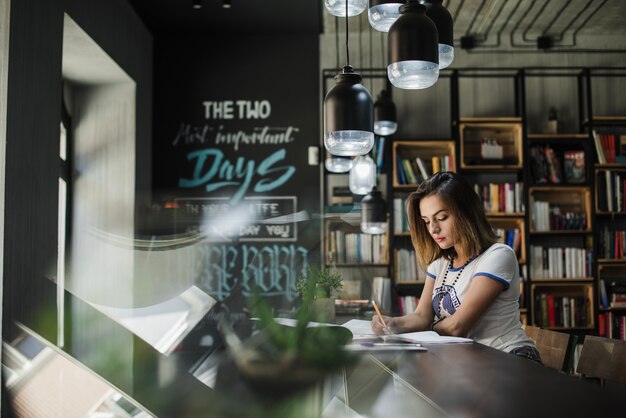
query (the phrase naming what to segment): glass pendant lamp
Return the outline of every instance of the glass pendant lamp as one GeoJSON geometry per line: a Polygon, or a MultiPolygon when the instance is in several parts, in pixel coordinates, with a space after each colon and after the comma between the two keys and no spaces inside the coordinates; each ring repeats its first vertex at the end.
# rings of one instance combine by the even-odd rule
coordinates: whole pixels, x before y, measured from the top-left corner
{"type": "Polygon", "coordinates": [[[400,9],[401,15],[391,27],[388,35],[389,49],[389,64],[387,68],[389,81],[396,87],[404,89],[420,89],[427,88],[435,84],[438,79],[439,71],[438,33],[434,22],[425,15],[426,7],[415,0],[408,0],[400,9]]]}
{"type": "Polygon", "coordinates": [[[439,54],[439,69],[443,69],[449,66],[452,62],[454,58],[453,35],[453,20],[451,14],[443,5],[441,0],[423,0],[423,4],[427,7],[426,14],[435,24],[437,28],[439,40],[438,46],[439,54]]]}
{"type": "Polygon", "coordinates": [[[364,195],[370,192],[374,187],[376,183],[376,166],[370,155],[363,155],[365,156],[360,156],[355,159],[354,164],[349,174],[349,189],[353,194],[364,195]]]}
{"type": "Polygon", "coordinates": [[[382,90],[378,97],[378,98],[374,105],[374,134],[381,136],[387,136],[392,135],[396,132],[398,127],[396,113],[396,108],[392,100],[388,90],[382,90]]]}
{"type": "Polygon", "coordinates": [[[348,173],[355,163],[352,157],[345,157],[328,154],[326,158],[324,164],[327,171],[334,173],[348,173]]]}
{"type": "Polygon", "coordinates": [[[375,187],[361,200],[361,232],[369,234],[384,234],[387,229],[387,221],[386,204],[381,192],[375,187]]]}
{"type": "Polygon", "coordinates": [[[371,26],[375,29],[382,32],[388,32],[390,27],[400,15],[399,9],[403,2],[399,0],[369,0],[368,19],[371,26]]]}
{"type": "Polygon", "coordinates": [[[346,56],[347,64],[335,77],[336,84],[328,92],[324,100],[324,146],[331,154],[339,156],[357,156],[367,154],[372,148],[374,144],[373,119],[373,102],[370,92],[361,83],[362,78],[349,64],[348,31],[348,18],[346,15],[346,56]]]}
{"type": "Polygon", "coordinates": [[[329,13],[335,16],[344,17],[356,16],[363,12],[367,6],[369,0],[325,0],[324,2],[325,6],[329,13]]]}

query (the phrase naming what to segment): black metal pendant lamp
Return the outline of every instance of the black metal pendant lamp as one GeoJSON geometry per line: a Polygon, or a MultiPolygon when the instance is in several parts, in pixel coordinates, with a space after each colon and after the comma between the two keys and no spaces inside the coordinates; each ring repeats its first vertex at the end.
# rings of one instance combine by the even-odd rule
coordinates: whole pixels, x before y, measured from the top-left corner
{"type": "Polygon", "coordinates": [[[434,85],[438,79],[439,71],[439,54],[438,45],[439,41],[437,28],[435,24],[426,14],[427,8],[416,0],[408,0],[400,9],[400,16],[390,28],[388,37],[389,53],[388,77],[391,83],[396,87],[404,89],[422,89],[434,85]]]}
{"type": "Polygon", "coordinates": [[[443,5],[441,0],[423,0],[423,4],[427,7],[426,14],[436,25],[438,33],[439,69],[443,69],[449,66],[452,62],[454,58],[453,25],[453,19],[450,13],[443,5]]]}
{"type": "Polygon", "coordinates": [[[374,106],[374,133],[380,136],[386,136],[393,135],[397,130],[398,125],[397,123],[396,108],[391,98],[390,92],[385,89],[380,92],[374,106]]]}
{"type": "Polygon", "coordinates": [[[361,232],[369,234],[384,234],[387,229],[387,217],[386,204],[381,192],[374,186],[373,190],[363,197],[361,204],[361,232]]]}
{"type": "Polygon", "coordinates": [[[336,84],[327,94],[324,101],[324,146],[332,155],[347,156],[354,156],[365,155],[372,149],[374,142],[373,111],[373,102],[370,92],[361,84],[362,78],[349,63],[348,32],[348,18],[346,9],[346,52],[347,64],[335,77],[336,84]]]}

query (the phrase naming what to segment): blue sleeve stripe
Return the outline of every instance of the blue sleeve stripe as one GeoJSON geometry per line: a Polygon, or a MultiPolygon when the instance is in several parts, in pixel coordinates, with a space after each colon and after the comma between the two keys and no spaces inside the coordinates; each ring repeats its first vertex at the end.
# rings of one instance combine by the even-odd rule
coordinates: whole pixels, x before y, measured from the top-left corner
{"type": "Polygon", "coordinates": [[[435,279],[436,281],[436,276],[433,274],[429,272],[427,272],[427,276],[431,278],[431,279],[435,279]]]}
{"type": "Polygon", "coordinates": [[[483,272],[478,272],[474,274],[474,277],[479,276],[485,276],[496,280],[500,282],[505,285],[505,289],[504,290],[508,289],[510,285],[506,280],[500,277],[489,273],[483,272]]]}

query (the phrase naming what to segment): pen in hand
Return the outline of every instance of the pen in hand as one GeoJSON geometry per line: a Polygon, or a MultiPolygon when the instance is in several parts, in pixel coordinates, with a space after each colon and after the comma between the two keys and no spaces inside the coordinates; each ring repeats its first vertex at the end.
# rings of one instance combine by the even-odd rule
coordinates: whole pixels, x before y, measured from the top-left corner
{"type": "Polygon", "coordinates": [[[390,331],[387,327],[387,326],[375,301],[372,300],[372,303],[378,317],[380,321],[383,326],[383,331],[386,333],[384,334],[388,334],[391,332],[390,331]]]}

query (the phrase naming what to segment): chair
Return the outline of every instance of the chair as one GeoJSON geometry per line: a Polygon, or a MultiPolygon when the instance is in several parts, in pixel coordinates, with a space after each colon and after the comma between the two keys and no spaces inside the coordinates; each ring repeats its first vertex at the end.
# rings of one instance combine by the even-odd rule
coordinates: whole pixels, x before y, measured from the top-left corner
{"type": "Polygon", "coordinates": [[[567,373],[571,372],[573,357],[573,352],[576,346],[577,340],[577,336],[572,334],[563,333],[544,329],[533,326],[527,326],[525,331],[528,336],[535,341],[536,346],[544,365],[556,370],[567,373]]]}
{"type": "Polygon", "coordinates": [[[584,340],[582,349],[578,363],[577,372],[586,377],[597,378],[604,380],[626,384],[626,341],[605,338],[593,336],[586,336],[584,340]]]}

